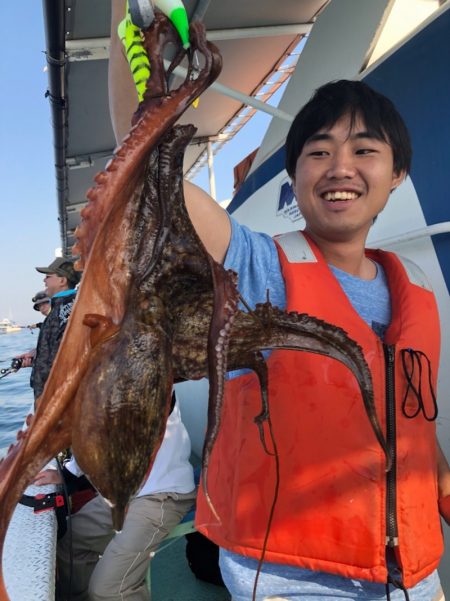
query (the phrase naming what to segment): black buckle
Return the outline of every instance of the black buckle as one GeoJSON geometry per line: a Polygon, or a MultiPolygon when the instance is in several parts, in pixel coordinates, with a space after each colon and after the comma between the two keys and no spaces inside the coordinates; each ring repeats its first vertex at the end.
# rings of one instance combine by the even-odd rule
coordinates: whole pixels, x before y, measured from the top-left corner
{"type": "Polygon", "coordinates": [[[21,504],[33,508],[35,514],[40,513],[62,507],[65,505],[64,495],[54,492],[52,493],[34,495],[36,496],[22,495],[22,496],[19,502],[21,504]]]}

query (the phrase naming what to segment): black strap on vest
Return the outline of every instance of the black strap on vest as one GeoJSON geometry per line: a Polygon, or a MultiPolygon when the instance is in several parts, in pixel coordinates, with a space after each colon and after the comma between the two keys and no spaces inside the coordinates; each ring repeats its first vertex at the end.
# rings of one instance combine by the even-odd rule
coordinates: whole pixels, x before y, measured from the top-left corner
{"type": "Polygon", "coordinates": [[[394,589],[398,589],[402,591],[404,595],[405,601],[411,601],[407,590],[403,583],[401,571],[398,566],[396,557],[394,551],[392,547],[387,547],[386,552],[386,559],[388,570],[388,577],[385,586],[386,597],[387,601],[391,601],[390,589],[390,585],[394,587],[394,589]]]}

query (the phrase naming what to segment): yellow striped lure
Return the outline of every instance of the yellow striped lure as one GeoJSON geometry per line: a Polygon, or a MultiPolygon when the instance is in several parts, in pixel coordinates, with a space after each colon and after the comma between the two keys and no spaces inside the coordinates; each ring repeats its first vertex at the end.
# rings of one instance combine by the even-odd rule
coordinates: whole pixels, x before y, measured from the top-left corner
{"type": "Polygon", "coordinates": [[[150,64],[147,53],[144,47],[140,28],[132,23],[127,0],[125,18],[118,24],[118,35],[124,46],[126,55],[137,91],[139,102],[143,101],[147,81],[150,76],[150,64]]]}
{"type": "MultiPolygon", "coordinates": [[[[139,102],[143,101],[147,81],[150,76],[150,64],[148,56],[144,46],[141,30],[138,26],[134,24],[131,18],[128,1],[127,0],[125,17],[118,25],[118,35],[124,46],[126,55],[138,95],[139,102]]],[[[190,45],[189,40],[189,25],[185,8],[181,0],[154,0],[154,4],[170,19],[180,35],[184,48],[188,49],[190,45]]],[[[196,109],[199,99],[196,99],[193,104],[196,109]]]]}

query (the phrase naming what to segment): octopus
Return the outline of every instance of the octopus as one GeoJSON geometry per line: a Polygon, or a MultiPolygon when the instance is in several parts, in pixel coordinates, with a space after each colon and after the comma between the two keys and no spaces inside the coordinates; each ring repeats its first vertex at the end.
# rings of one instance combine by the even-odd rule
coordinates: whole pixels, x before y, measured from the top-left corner
{"type": "MultiPolygon", "coordinates": [[[[25,431],[21,431],[0,465],[0,550],[3,544],[10,517],[26,486],[44,465],[63,449],[71,448],[85,474],[111,505],[115,528],[120,529],[129,499],[139,490],[161,443],[171,404],[172,383],[207,376],[210,382],[207,430],[203,456],[202,484],[207,498],[213,507],[207,491],[207,466],[219,428],[225,373],[231,369],[249,368],[255,371],[261,385],[261,413],[254,417],[262,436],[262,424],[268,417],[268,376],[262,350],[282,348],[317,353],[346,364],[358,382],[367,415],[380,444],[387,454],[386,444],[375,412],[371,376],[360,347],[341,329],[306,314],[288,313],[272,306],[268,301],[247,312],[240,309],[237,276],[212,259],[197,235],[186,210],[183,193],[183,154],[196,129],[191,125],[174,125],[182,113],[216,79],[222,67],[219,52],[206,38],[201,23],[191,23],[187,76],[177,89],[171,89],[171,72],[186,57],[171,23],[160,13],[145,33],[145,46],[150,60],[151,74],[146,94],[134,118],[134,124],[107,167],[95,177],[77,234],[78,267],[84,272],[72,314],[44,390],[25,431]],[[167,43],[178,48],[169,68],[164,67],[163,54],[167,43]],[[202,69],[195,69],[200,54],[202,69]]],[[[9,600],[1,575],[0,580],[0,601],[9,600]]]]}

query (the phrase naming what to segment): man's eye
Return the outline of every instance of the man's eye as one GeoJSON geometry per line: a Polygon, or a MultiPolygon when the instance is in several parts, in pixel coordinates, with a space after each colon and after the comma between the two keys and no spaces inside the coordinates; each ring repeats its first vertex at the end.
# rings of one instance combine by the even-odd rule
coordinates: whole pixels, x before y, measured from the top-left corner
{"type": "Polygon", "coordinates": [[[315,151],[310,151],[308,154],[308,156],[327,156],[328,154],[326,151],[322,150],[313,150],[315,151]]]}
{"type": "Polygon", "coordinates": [[[356,154],[361,155],[373,154],[377,151],[375,149],[371,148],[361,148],[356,150],[356,154]]]}

